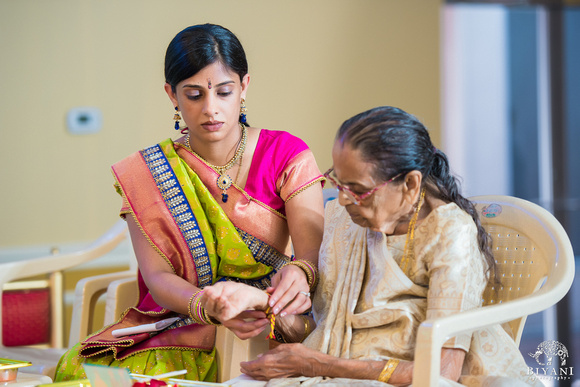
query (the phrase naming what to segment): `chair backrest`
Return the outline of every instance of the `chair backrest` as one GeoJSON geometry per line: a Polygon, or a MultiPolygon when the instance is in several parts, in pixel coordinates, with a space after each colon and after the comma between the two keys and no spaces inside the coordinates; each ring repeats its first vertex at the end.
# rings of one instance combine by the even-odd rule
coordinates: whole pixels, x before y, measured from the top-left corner
{"type": "Polygon", "coordinates": [[[323,197],[324,207],[330,201],[338,198],[338,189],[330,187],[331,188],[324,188],[323,191],[323,197]]]}
{"type": "MultiPolygon", "coordinates": [[[[127,237],[127,228],[124,220],[120,220],[98,239],[84,248],[70,253],[59,253],[43,257],[0,263],[0,322],[2,318],[2,292],[6,284],[13,281],[45,274],[51,274],[50,286],[51,290],[51,347],[62,348],[64,343],[63,314],[63,294],[62,271],[96,259],[108,253],[127,237]]],[[[3,337],[2,324],[0,324],[0,337],[3,337]]]]}
{"type": "MultiPolygon", "coordinates": [[[[560,258],[559,239],[567,238],[563,230],[552,215],[544,209],[534,204],[524,200],[507,196],[492,195],[469,198],[476,206],[483,226],[491,236],[493,253],[497,265],[499,277],[499,284],[490,282],[484,292],[482,304],[487,305],[509,301],[532,293],[540,288],[560,258]]],[[[509,333],[518,346],[527,315],[503,324],[504,329],[509,333]]]]}

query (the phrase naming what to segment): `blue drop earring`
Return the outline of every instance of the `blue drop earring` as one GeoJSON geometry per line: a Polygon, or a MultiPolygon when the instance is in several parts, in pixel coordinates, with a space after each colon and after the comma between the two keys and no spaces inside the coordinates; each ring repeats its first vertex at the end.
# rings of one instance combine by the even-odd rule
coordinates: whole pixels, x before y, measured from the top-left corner
{"type": "Polygon", "coordinates": [[[180,128],[180,123],[181,117],[179,113],[179,109],[177,105],[175,108],[175,113],[173,119],[175,120],[175,124],[174,126],[175,130],[179,130],[180,128]]]}
{"type": "Polygon", "coordinates": [[[243,98],[241,99],[240,116],[239,120],[241,124],[247,125],[247,120],[246,115],[247,109],[245,103],[245,99],[243,98]]]}

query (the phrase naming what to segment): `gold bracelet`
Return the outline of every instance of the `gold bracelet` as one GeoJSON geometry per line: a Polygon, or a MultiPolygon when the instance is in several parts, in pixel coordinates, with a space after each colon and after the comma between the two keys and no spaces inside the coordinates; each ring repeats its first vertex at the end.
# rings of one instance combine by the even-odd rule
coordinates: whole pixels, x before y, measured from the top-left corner
{"type": "Polygon", "coordinates": [[[393,359],[389,359],[388,361],[381,372],[377,380],[382,382],[387,383],[391,377],[399,363],[399,360],[393,359]]]}

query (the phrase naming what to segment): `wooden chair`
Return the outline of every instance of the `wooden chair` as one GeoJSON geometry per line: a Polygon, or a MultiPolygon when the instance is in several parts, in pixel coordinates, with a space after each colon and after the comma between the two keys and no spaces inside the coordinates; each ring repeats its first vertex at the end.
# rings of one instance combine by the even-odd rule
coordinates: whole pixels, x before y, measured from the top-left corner
{"type": "Polygon", "coordinates": [[[502,324],[518,345],[519,343],[527,315],[542,311],[557,303],[569,290],[574,278],[574,256],[570,241],[564,229],[551,213],[539,206],[525,200],[507,196],[478,196],[470,199],[475,203],[483,225],[492,238],[494,255],[499,269],[501,285],[497,290],[492,284],[485,289],[483,307],[438,319],[424,321],[420,326],[418,331],[413,378],[413,386],[438,386],[441,350],[443,343],[449,338],[461,333],[470,332],[495,324],[502,324]]]}

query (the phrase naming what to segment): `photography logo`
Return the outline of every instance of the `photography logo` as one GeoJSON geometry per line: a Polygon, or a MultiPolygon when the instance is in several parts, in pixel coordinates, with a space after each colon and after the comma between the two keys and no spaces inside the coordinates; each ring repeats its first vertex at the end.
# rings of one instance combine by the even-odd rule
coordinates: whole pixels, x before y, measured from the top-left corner
{"type": "Polygon", "coordinates": [[[527,353],[530,357],[534,358],[540,367],[528,367],[528,374],[535,374],[539,379],[569,380],[573,375],[573,366],[567,366],[569,353],[566,347],[558,341],[548,340],[539,344],[535,352],[536,353],[527,353]]]}

